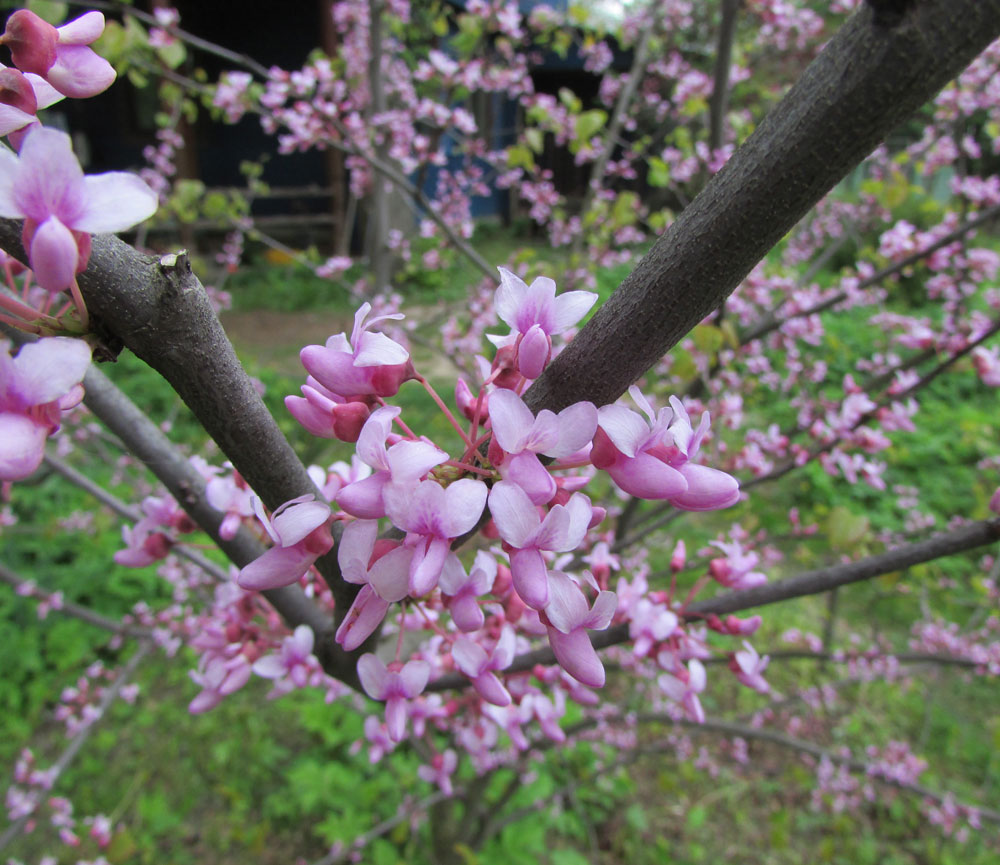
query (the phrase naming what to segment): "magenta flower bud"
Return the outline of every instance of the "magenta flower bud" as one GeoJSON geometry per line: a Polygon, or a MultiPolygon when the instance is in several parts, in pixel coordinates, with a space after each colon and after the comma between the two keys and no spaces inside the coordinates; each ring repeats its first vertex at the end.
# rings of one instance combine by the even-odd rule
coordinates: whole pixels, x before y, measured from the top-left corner
{"type": "Polygon", "coordinates": [[[686,560],[686,547],[683,540],[678,540],[671,557],[670,564],[670,569],[676,574],[684,568],[686,560]]]}
{"type": "Polygon", "coordinates": [[[14,69],[2,68],[0,72],[0,103],[16,108],[28,114],[34,115],[38,109],[38,101],[33,87],[26,77],[20,72],[14,69]]]}
{"type": "MultiPolygon", "coordinates": [[[[473,393],[469,386],[464,379],[460,377],[456,382],[455,393],[456,404],[467,420],[472,421],[475,416],[477,401],[477,395],[473,393]]],[[[484,393],[480,408],[480,420],[488,416],[488,398],[484,393]]]]}
{"type": "Polygon", "coordinates": [[[24,8],[16,11],[8,18],[5,31],[0,40],[10,48],[13,63],[20,70],[44,76],[56,61],[56,47],[59,37],[57,29],[34,13],[24,8]]]}
{"type": "Polygon", "coordinates": [[[541,374],[551,355],[551,339],[538,324],[534,324],[522,335],[518,339],[516,345],[518,370],[526,379],[535,379],[541,374]]]}

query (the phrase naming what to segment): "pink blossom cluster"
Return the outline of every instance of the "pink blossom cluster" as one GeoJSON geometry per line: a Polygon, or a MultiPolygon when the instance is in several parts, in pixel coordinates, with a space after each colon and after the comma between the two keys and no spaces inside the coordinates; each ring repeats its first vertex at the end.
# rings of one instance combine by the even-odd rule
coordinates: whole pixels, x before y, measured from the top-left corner
{"type": "MultiPolygon", "coordinates": [[[[478,393],[459,383],[456,417],[415,370],[404,347],[374,329],[367,303],[359,310],[351,337],[341,334],[300,353],[310,378],[301,396],[285,400],[291,412],[314,434],[357,442],[350,474],[317,472],[315,479],[336,507],[304,496],[267,515],[258,506],[257,517],[276,543],[266,555],[241,571],[239,582],[244,588],[269,589],[296,582],[316,586],[309,567],[330,548],[330,519],[346,523],[336,552],[343,579],[359,587],[354,603],[342,616],[335,640],[351,652],[376,633],[396,634],[396,657],[363,654],[358,673],[367,694],[386,703],[386,728],[365,725],[376,754],[428,723],[457,729],[476,765],[493,765],[498,733],[505,732],[519,751],[529,746],[521,727],[534,719],[550,737],[563,737],[556,720],[564,711],[564,693],[589,706],[606,675],[587,632],[607,629],[613,621],[631,621],[632,634],[667,671],[663,692],[699,717],[696,693],[705,686],[701,660],[709,654],[701,636],[681,623],[671,594],[647,595],[638,578],[611,591],[611,573],[622,566],[596,531],[606,515],[583,491],[598,466],[624,491],[689,510],[726,508],[739,500],[739,486],[730,475],[704,465],[700,457],[711,424],[706,413],[696,427],[679,399],[657,413],[638,389],[631,391],[647,418],[625,407],[577,403],[558,412],[532,412],[520,394],[541,373],[559,348],[556,340],[586,314],[597,296],[580,290],[557,295],[553,281],[542,276],[529,285],[503,267],[493,307],[510,332],[490,337],[497,349],[493,362],[483,362],[478,393]],[[413,378],[436,400],[464,444],[459,456],[410,431],[397,408],[384,402],[413,378]],[[460,672],[472,687],[462,700],[491,732],[484,737],[462,722],[456,705],[424,694],[431,677],[460,672]],[[540,636],[546,639],[560,667],[510,674],[504,670],[540,636]],[[467,566],[453,548],[457,540],[478,533],[485,541],[467,566]],[[358,428],[343,428],[338,419],[353,404],[365,406],[358,428]],[[408,632],[429,634],[408,659],[400,653],[408,632]],[[558,689],[549,695],[531,683],[533,678],[558,689]],[[345,401],[319,402],[320,389],[345,401]],[[382,536],[386,522],[399,534],[382,536]]],[[[321,674],[311,658],[312,634],[297,631],[265,665],[230,640],[202,658],[198,678],[209,705],[255,673],[301,688],[321,674]]],[[[748,644],[731,656],[738,680],[764,692],[763,661],[748,644]]],[[[715,627],[727,635],[750,635],[760,622],[729,618],[715,627]]],[[[440,754],[426,770],[444,786],[454,761],[440,754]]]]}

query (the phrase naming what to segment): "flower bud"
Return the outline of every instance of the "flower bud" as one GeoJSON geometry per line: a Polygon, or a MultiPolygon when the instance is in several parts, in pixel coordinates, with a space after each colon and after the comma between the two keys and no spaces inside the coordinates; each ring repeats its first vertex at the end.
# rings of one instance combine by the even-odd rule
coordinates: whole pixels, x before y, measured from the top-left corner
{"type": "Polygon", "coordinates": [[[0,40],[10,48],[13,64],[22,71],[45,76],[56,60],[56,47],[59,37],[57,29],[29,10],[21,9],[16,11],[7,19],[5,31],[0,40]]]}

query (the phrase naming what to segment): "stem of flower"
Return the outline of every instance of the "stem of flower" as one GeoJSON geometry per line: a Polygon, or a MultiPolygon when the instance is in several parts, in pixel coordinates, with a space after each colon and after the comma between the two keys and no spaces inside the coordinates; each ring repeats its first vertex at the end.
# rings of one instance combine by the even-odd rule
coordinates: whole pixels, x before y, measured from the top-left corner
{"type": "Polygon", "coordinates": [[[70,291],[77,308],[80,318],[80,322],[84,332],[89,331],[89,315],[83,298],[75,276],[70,285],[70,291]]]}
{"type": "Polygon", "coordinates": [[[434,389],[426,378],[418,375],[418,380],[422,385],[444,414],[449,422],[458,433],[467,447],[472,447],[472,442],[469,436],[457,421],[453,414],[434,389]]]}

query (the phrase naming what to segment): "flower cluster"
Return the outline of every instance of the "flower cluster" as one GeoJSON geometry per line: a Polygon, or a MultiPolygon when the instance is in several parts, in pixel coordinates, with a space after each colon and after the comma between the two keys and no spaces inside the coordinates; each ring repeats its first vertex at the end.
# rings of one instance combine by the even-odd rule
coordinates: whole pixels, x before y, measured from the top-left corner
{"type": "MultiPolygon", "coordinates": [[[[399,314],[371,318],[367,302],[358,310],[353,331],[303,349],[300,356],[309,376],[301,397],[286,397],[286,406],[311,434],[356,442],[355,474],[331,485],[325,472],[316,480],[329,491],[334,508],[307,495],[287,503],[268,517],[256,502],[257,516],[276,545],[240,572],[238,583],[245,589],[275,588],[298,582],[311,587],[310,566],[331,548],[330,519],[346,523],[336,552],[343,579],[359,587],[354,603],[342,615],[336,639],[347,651],[356,650],[381,628],[399,634],[393,659],[363,654],[357,671],[368,695],[386,702],[387,735],[393,743],[404,737],[408,718],[417,724],[429,705],[419,699],[434,672],[459,671],[472,685],[478,708],[510,732],[543,710],[543,694],[528,685],[525,672],[507,672],[517,653],[539,637],[546,638],[573,698],[588,701],[586,688],[602,687],[606,674],[588,632],[607,629],[615,618],[636,622],[650,618],[651,608],[629,601],[618,614],[618,596],[608,584],[617,561],[596,534],[607,514],[584,491],[599,467],[625,492],[692,511],[729,507],[740,499],[739,485],[730,475],[702,464],[698,458],[711,424],[706,412],[695,427],[679,399],[657,414],[637,387],[631,393],[650,421],[623,407],[579,402],[558,412],[530,410],[521,394],[545,369],[558,349],[553,340],[575,326],[597,299],[593,293],[575,290],[558,296],[553,280],[541,276],[529,285],[502,267],[494,307],[510,333],[490,337],[497,349],[493,362],[483,360],[483,384],[475,393],[463,380],[457,390],[458,418],[413,367],[407,349],[372,326],[399,314]],[[440,406],[462,442],[462,453],[451,452],[408,429],[400,408],[384,403],[408,380],[417,380],[440,406]],[[403,633],[424,630],[432,632],[431,643],[407,658],[402,655],[403,633]],[[469,566],[458,556],[459,541],[478,535],[482,540],[469,566]]],[[[652,630],[648,649],[670,674],[663,690],[700,716],[695,693],[705,682],[697,660],[690,660],[676,612],[661,607],[671,626],[652,630]]],[[[734,655],[734,669],[747,686],[766,691],[762,663],[748,646],[734,655]]],[[[740,624],[722,633],[752,633],[740,624]]]]}

